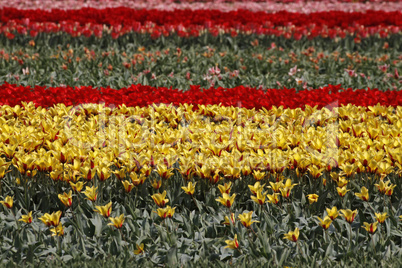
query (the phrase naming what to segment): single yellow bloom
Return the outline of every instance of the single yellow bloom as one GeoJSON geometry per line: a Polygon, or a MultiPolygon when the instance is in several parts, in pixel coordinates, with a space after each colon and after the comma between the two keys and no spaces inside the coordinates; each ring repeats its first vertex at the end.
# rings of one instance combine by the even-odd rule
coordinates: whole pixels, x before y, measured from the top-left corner
{"type": "Polygon", "coordinates": [[[49,230],[52,232],[52,236],[63,236],[64,234],[64,228],[60,222],[57,226],[49,230]]]}
{"type": "Polygon", "coordinates": [[[62,213],[61,211],[56,211],[58,212],[54,212],[51,214],[46,213],[40,218],[39,218],[45,225],[49,227],[52,226],[56,227],[59,225],[60,221],[60,220],[62,213]]]}
{"type": "Polygon", "coordinates": [[[354,219],[358,212],[357,210],[351,211],[353,210],[348,209],[344,210],[345,209],[341,209],[340,211],[347,222],[351,223],[355,220],[354,219]]]}
{"type": "Polygon", "coordinates": [[[234,226],[235,222],[235,214],[233,213],[232,212],[229,220],[229,217],[227,216],[225,216],[225,222],[224,220],[223,224],[228,225],[230,225],[230,222],[228,221],[231,221],[234,226]]]}
{"type": "Polygon", "coordinates": [[[262,180],[265,176],[266,175],[265,172],[261,172],[257,170],[254,170],[252,174],[253,174],[254,179],[258,181],[262,180]]]}
{"type": "Polygon", "coordinates": [[[367,188],[363,186],[361,189],[361,192],[359,193],[355,193],[355,195],[359,198],[364,201],[368,201],[369,199],[369,195],[368,190],[367,188]]]}
{"type": "Polygon", "coordinates": [[[4,207],[11,209],[13,206],[13,197],[9,196],[7,196],[4,201],[0,201],[1,205],[2,203],[4,207]]]}
{"type": "Polygon", "coordinates": [[[157,190],[161,187],[162,183],[162,180],[154,180],[151,184],[153,188],[157,190]]]}
{"type": "Polygon", "coordinates": [[[109,223],[108,225],[116,227],[118,229],[122,228],[122,226],[124,222],[124,214],[122,214],[118,217],[114,217],[116,218],[110,217],[109,220],[113,223],[109,223]]]}
{"type": "Polygon", "coordinates": [[[167,208],[158,208],[156,212],[154,211],[156,213],[163,219],[167,218],[167,217],[171,218],[174,214],[175,212],[175,208],[176,207],[172,208],[169,206],[165,207],[167,208]]]}
{"type": "Polygon", "coordinates": [[[144,252],[144,245],[142,242],[140,245],[136,244],[136,248],[138,249],[134,250],[134,254],[137,255],[143,254],[144,252]]]}
{"type": "Polygon", "coordinates": [[[375,213],[376,218],[379,223],[384,223],[386,218],[388,217],[387,214],[387,212],[383,212],[385,213],[380,214],[382,213],[375,213]]]}
{"type": "Polygon", "coordinates": [[[316,194],[311,194],[307,195],[307,196],[310,204],[314,203],[318,201],[318,197],[320,197],[316,194]]]}
{"type": "Polygon", "coordinates": [[[386,187],[385,191],[385,195],[390,196],[393,194],[393,189],[397,186],[392,184],[390,186],[386,187]]]}
{"type": "Polygon", "coordinates": [[[257,223],[260,221],[253,221],[252,219],[252,215],[253,211],[251,211],[247,213],[240,214],[238,217],[243,225],[247,228],[249,228],[250,227],[252,223],[257,223]]]}
{"type": "Polygon", "coordinates": [[[22,218],[18,220],[26,223],[28,223],[26,224],[32,223],[32,211],[30,212],[26,215],[22,215],[21,217],[22,218]]]}
{"type": "Polygon", "coordinates": [[[281,195],[285,198],[289,198],[291,191],[292,188],[286,187],[282,188],[280,188],[281,195]]]}
{"type": "Polygon", "coordinates": [[[347,190],[347,186],[343,186],[342,188],[338,187],[336,188],[339,196],[344,197],[348,191],[349,191],[351,190],[347,190]]]}
{"type": "Polygon", "coordinates": [[[233,196],[229,196],[229,194],[225,193],[223,193],[223,196],[218,198],[218,199],[215,200],[219,202],[220,202],[220,203],[229,208],[231,207],[234,202],[234,201],[236,194],[231,195],[233,196]]]}
{"type": "Polygon", "coordinates": [[[271,195],[272,194],[267,194],[268,200],[269,198],[268,202],[274,204],[278,204],[279,202],[279,193],[274,193],[271,195]]]}
{"type": "Polygon", "coordinates": [[[386,190],[386,189],[389,185],[390,181],[385,182],[382,180],[380,180],[379,184],[374,184],[378,189],[380,193],[381,193],[385,194],[386,190]]]}
{"type": "Polygon", "coordinates": [[[226,183],[223,185],[218,185],[219,191],[220,189],[221,194],[225,194],[223,193],[229,194],[231,189],[232,183],[233,182],[228,182],[230,183],[226,183]]]}
{"type": "Polygon", "coordinates": [[[284,234],[284,239],[287,239],[294,242],[297,242],[300,232],[299,234],[299,228],[297,228],[293,231],[290,231],[286,234],[284,234]]]}
{"type": "Polygon", "coordinates": [[[256,195],[258,191],[262,191],[264,186],[266,185],[264,183],[262,186],[258,180],[254,185],[248,185],[249,188],[253,195],[256,195]]]}
{"type": "Polygon", "coordinates": [[[362,227],[364,226],[361,227],[365,229],[371,234],[372,234],[376,231],[378,223],[379,222],[371,223],[370,224],[366,222],[362,223],[366,226],[362,227]]]}
{"type": "Polygon", "coordinates": [[[86,183],[84,183],[80,181],[76,182],[78,183],[73,183],[72,181],[68,182],[70,183],[70,185],[74,191],[79,192],[81,192],[82,189],[85,184],[86,183]]]}
{"type": "Polygon", "coordinates": [[[167,193],[166,190],[162,193],[163,194],[158,193],[151,196],[154,201],[155,202],[157,206],[162,207],[164,207],[169,201],[169,199],[165,199],[167,193]]]}
{"type": "Polygon", "coordinates": [[[71,207],[72,203],[72,193],[71,189],[67,195],[67,193],[59,194],[58,197],[63,204],[67,207],[71,207]]]}
{"type": "Polygon", "coordinates": [[[86,195],[87,199],[93,202],[95,202],[97,198],[97,193],[98,195],[97,191],[98,187],[92,186],[94,187],[90,187],[86,186],[86,190],[83,193],[86,195]]]}
{"type": "Polygon", "coordinates": [[[181,187],[185,192],[187,194],[191,196],[193,195],[195,191],[195,187],[196,183],[193,184],[192,182],[189,182],[187,187],[181,187]]]}
{"type": "Polygon", "coordinates": [[[282,181],[280,181],[275,183],[273,182],[269,182],[271,186],[268,186],[268,188],[271,188],[275,193],[279,193],[281,188],[284,187],[284,186],[282,181]]]}
{"type": "Polygon", "coordinates": [[[337,182],[338,187],[342,188],[342,187],[346,186],[349,182],[346,178],[342,177],[341,176],[337,182]]]}
{"type": "Polygon", "coordinates": [[[339,215],[337,209],[337,207],[333,206],[335,207],[330,208],[332,209],[326,208],[326,209],[328,216],[332,219],[330,220],[335,220],[338,216],[339,215]]]}
{"type": "Polygon", "coordinates": [[[228,245],[224,248],[234,249],[238,249],[239,248],[239,244],[237,239],[237,235],[236,233],[233,240],[227,240],[224,242],[228,245]]]}
{"type": "Polygon", "coordinates": [[[262,189],[260,189],[260,190],[256,192],[256,196],[251,195],[251,199],[258,204],[263,205],[265,202],[265,198],[266,198],[265,194],[262,193],[262,189]]]}
{"type": "Polygon", "coordinates": [[[130,193],[133,188],[134,188],[134,184],[129,181],[122,181],[123,186],[125,190],[125,192],[130,193]]]}
{"type": "Polygon", "coordinates": [[[106,218],[108,218],[110,216],[112,209],[112,202],[109,202],[109,203],[103,206],[95,206],[96,210],[93,211],[97,212],[106,218]]]}
{"type": "Polygon", "coordinates": [[[326,230],[329,228],[332,222],[331,218],[329,216],[325,216],[324,219],[324,220],[319,217],[317,217],[320,222],[319,225],[326,230]]]}
{"type": "Polygon", "coordinates": [[[285,185],[284,183],[284,187],[287,187],[291,189],[289,190],[293,189],[294,186],[299,185],[296,183],[297,184],[292,184],[292,183],[291,179],[287,179],[285,185]]]}

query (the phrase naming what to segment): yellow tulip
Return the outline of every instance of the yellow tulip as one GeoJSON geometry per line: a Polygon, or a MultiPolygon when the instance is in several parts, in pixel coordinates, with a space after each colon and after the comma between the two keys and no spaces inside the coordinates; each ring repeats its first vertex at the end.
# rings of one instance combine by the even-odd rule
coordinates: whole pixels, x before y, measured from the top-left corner
{"type": "Polygon", "coordinates": [[[74,183],[70,181],[69,183],[73,190],[77,192],[81,192],[82,189],[85,184],[86,183],[84,183],[80,181],[76,183],[74,183]]]}
{"type": "Polygon", "coordinates": [[[316,194],[311,194],[307,195],[307,196],[310,204],[314,203],[318,201],[318,197],[320,197],[316,194]]]}
{"type": "Polygon", "coordinates": [[[280,188],[281,195],[285,198],[289,198],[290,197],[291,189],[292,188],[287,187],[283,187],[285,188],[280,188]]]}
{"type": "Polygon", "coordinates": [[[218,185],[219,191],[220,189],[221,194],[225,194],[224,193],[228,194],[230,193],[231,185],[232,187],[232,182],[228,182],[230,183],[226,183],[223,185],[218,185]]]}
{"type": "Polygon", "coordinates": [[[252,193],[252,194],[256,195],[258,191],[262,191],[264,186],[266,185],[264,183],[262,186],[258,180],[254,185],[248,185],[249,188],[252,193]]]}
{"type": "Polygon", "coordinates": [[[369,199],[369,195],[368,190],[367,188],[363,186],[361,189],[361,192],[359,193],[355,193],[355,195],[359,198],[364,201],[368,201],[369,199]]]}
{"type": "Polygon", "coordinates": [[[278,204],[279,202],[279,193],[273,193],[275,194],[270,195],[272,194],[267,194],[267,196],[269,200],[268,202],[274,204],[278,204]]]}
{"type": "Polygon", "coordinates": [[[253,211],[251,211],[247,213],[240,214],[238,217],[243,225],[247,228],[249,228],[250,227],[252,223],[257,223],[260,221],[253,221],[252,218],[251,220],[253,211]]]}
{"type": "Polygon", "coordinates": [[[344,197],[348,191],[349,191],[351,190],[347,190],[347,186],[345,186],[341,188],[339,187],[336,188],[339,196],[344,197]]]}
{"type": "Polygon", "coordinates": [[[332,219],[330,220],[335,220],[338,216],[339,215],[337,209],[337,207],[333,206],[335,207],[330,208],[332,209],[326,208],[326,209],[328,216],[332,219]]]}
{"type": "Polygon", "coordinates": [[[234,194],[231,196],[230,197],[227,193],[223,193],[222,197],[219,197],[219,198],[215,200],[219,202],[220,202],[220,203],[229,208],[231,207],[234,202],[234,201],[236,194],[234,194]]]}
{"type": "Polygon", "coordinates": [[[252,174],[253,174],[254,179],[258,181],[262,180],[265,176],[266,175],[265,172],[261,172],[257,170],[254,170],[252,174]]]}
{"type": "Polygon", "coordinates": [[[117,228],[117,229],[121,229],[124,222],[124,214],[122,214],[118,217],[114,217],[116,218],[111,217],[108,219],[112,222],[107,225],[112,226],[113,226],[117,228]]]}
{"type": "Polygon", "coordinates": [[[136,244],[136,248],[138,249],[134,250],[134,254],[137,255],[143,254],[144,252],[144,245],[142,242],[140,245],[136,244]]]}
{"type": "Polygon", "coordinates": [[[67,207],[71,207],[72,203],[72,193],[71,189],[67,195],[67,193],[59,194],[58,197],[63,204],[67,207]]]}
{"type": "Polygon", "coordinates": [[[96,209],[93,211],[97,212],[106,218],[108,218],[110,216],[112,209],[112,202],[109,202],[109,203],[103,206],[95,206],[96,209]]]}
{"type": "Polygon", "coordinates": [[[60,222],[56,227],[50,229],[51,233],[52,231],[52,236],[64,236],[64,228],[60,222]]]}
{"type": "Polygon", "coordinates": [[[93,202],[95,202],[97,198],[97,188],[99,187],[92,186],[94,187],[90,187],[86,186],[86,190],[83,193],[86,195],[87,199],[93,202]]]}
{"type": "Polygon", "coordinates": [[[233,213],[231,213],[230,219],[229,218],[228,216],[225,216],[225,222],[224,220],[223,224],[227,225],[231,225],[230,224],[229,220],[231,221],[234,226],[235,222],[235,214],[233,213]]]}
{"type": "Polygon", "coordinates": [[[167,208],[158,208],[156,212],[154,210],[154,212],[158,214],[158,216],[162,218],[163,219],[167,218],[167,217],[171,218],[174,214],[175,210],[175,206],[174,208],[172,208],[169,206],[165,207],[167,208]]]}
{"type": "Polygon", "coordinates": [[[181,187],[185,192],[187,194],[191,196],[193,195],[195,191],[195,187],[196,183],[193,184],[192,182],[189,182],[187,187],[181,187]]]}
{"type": "Polygon", "coordinates": [[[157,190],[161,187],[162,183],[162,180],[153,180],[151,184],[153,188],[157,190]]]}
{"type": "Polygon", "coordinates": [[[263,205],[265,202],[265,198],[266,198],[265,194],[262,193],[262,189],[260,189],[260,190],[256,192],[256,196],[251,196],[251,199],[258,204],[263,205]]]}
{"type": "Polygon", "coordinates": [[[22,215],[21,217],[22,218],[18,220],[26,223],[28,223],[26,224],[32,223],[32,211],[30,212],[26,215],[22,215]]]}
{"type": "Polygon", "coordinates": [[[236,233],[233,240],[227,240],[224,242],[228,245],[224,248],[234,249],[238,249],[239,248],[239,244],[237,239],[237,235],[236,233]]]}
{"type": "Polygon", "coordinates": [[[284,239],[287,239],[294,242],[297,242],[300,232],[299,234],[299,228],[297,228],[293,231],[290,231],[286,234],[284,234],[284,239]]]}
{"type": "Polygon", "coordinates": [[[167,193],[166,190],[162,193],[163,194],[158,193],[151,196],[154,201],[155,202],[157,206],[162,207],[164,207],[169,201],[169,199],[165,199],[167,193]]]}
{"type": "Polygon", "coordinates": [[[9,196],[6,196],[5,200],[4,201],[0,201],[1,204],[3,204],[3,206],[9,209],[11,209],[13,206],[13,197],[9,196]]]}
{"type": "Polygon", "coordinates": [[[54,212],[51,214],[46,213],[40,218],[39,218],[45,225],[49,227],[52,226],[56,227],[59,225],[60,221],[60,220],[62,213],[61,211],[56,211],[58,212],[54,212]]]}
{"type": "Polygon", "coordinates": [[[125,192],[130,193],[133,188],[134,188],[134,184],[128,181],[122,181],[123,186],[125,190],[125,192]]]}
{"type": "Polygon", "coordinates": [[[397,186],[392,184],[391,185],[385,188],[385,195],[390,196],[393,194],[393,189],[397,186]]]}
{"type": "Polygon", "coordinates": [[[284,182],[280,181],[275,183],[273,182],[269,182],[271,186],[268,186],[268,188],[271,188],[275,193],[279,193],[281,188],[283,187],[283,183],[284,182]]]}
{"type": "Polygon", "coordinates": [[[379,222],[371,223],[370,224],[366,222],[362,223],[366,226],[362,227],[364,226],[361,227],[367,230],[365,231],[367,231],[371,234],[372,234],[376,231],[378,223],[379,222]]]}
{"type": "Polygon", "coordinates": [[[383,212],[385,213],[380,214],[382,213],[375,213],[376,218],[379,223],[384,223],[386,218],[388,217],[387,214],[387,212],[383,212]]]}
{"type": "Polygon", "coordinates": [[[379,184],[374,184],[378,189],[380,193],[381,193],[385,194],[386,190],[389,185],[390,181],[385,182],[382,180],[380,180],[379,184]]]}
{"type": "Polygon", "coordinates": [[[325,215],[324,220],[319,217],[317,217],[320,222],[319,225],[326,230],[328,229],[332,222],[332,219],[328,216],[326,216],[325,215]]]}
{"type": "Polygon", "coordinates": [[[351,211],[353,210],[348,209],[344,210],[346,209],[342,209],[339,211],[343,214],[342,215],[348,223],[352,223],[354,220],[354,219],[358,212],[357,210],[351,211]]]}

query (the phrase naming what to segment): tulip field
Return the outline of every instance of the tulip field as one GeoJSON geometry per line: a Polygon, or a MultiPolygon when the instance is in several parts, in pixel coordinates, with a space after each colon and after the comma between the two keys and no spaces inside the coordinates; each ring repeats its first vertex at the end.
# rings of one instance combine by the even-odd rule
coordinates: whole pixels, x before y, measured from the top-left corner
{"type": "Polygon", "coordinates": [[[0,0],[0,267],[11,267],[206,267],[402,267],[402,2],[398,0],[332,0],[265,0],[178,0],[78,0],[38,1],[0,0]]]}

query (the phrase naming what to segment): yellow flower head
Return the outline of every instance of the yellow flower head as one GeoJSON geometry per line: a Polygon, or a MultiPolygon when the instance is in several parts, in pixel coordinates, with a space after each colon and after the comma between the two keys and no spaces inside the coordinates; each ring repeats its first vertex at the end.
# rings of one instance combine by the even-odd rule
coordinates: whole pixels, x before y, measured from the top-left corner
{"type": "Polygon", "coordinates": [[[123,186],[125,190],[125,192],[130,193],[133,188],[134,188],[134,184],[129,181],[125,180],[126,181],[122,181],[123,186]]]}
{"type": "Polygon", "coordinates": [[[318,201],[318,197],[320,197],[316,194],[311,194],[307,195],[307,196],[310,204],[314,203],[318,201]]]}
{"type": "Polygon", "coordinates": [[[297,242],[300,232],[299,234],[299,228],[297,228],[293,231],[290,231],[286,234],[284,234],[284,239],[287,239],[294,242],[297,242]]]}
{"type": "Polygon", "coordinates": [[[366,222],[362,223],[366,226],[362,227],[363,228],[367,230],[370,234],[372,234],[376,231],[378,223],[379,222],[371,223],[370,224],[366,222]]]}
{"type": "Polygon", "coordinates": [[[181,187],[185,192],[187,194],[191,196],[193,195],[195,191],[195,187],[196,183],[193,184],[192,182],[189,182],[187,187],[181,187]]]}
{"type": "Polygon", "coordinates": [[[218,185],[219,191],[220,189],[221,194],[225,194],[223,193],[229,194],[231,189],[232,183],[233,182],[228,182],[230,183],[226,183],[223,185],[218,185]]]}
{"type": "Polygon", "coordinates": [[[332,222],[331,218],[329,216],[325,216],[324,219],[324,220],[319,217],[317,217],[320,222],[319,225],[326,230],[329,228],[332,222]]]}
{"type": "Polygon", "coordinates": [[[234,226],[235,222],[235,214],[233,213],[232,212],[229,220],[229,217],[227,216],[225,216],[225,222],[224,220],[223,224],[228,225],[230,225],[230,221],[231,221],[234,226]]]}
{"type": "Polygon", "coordinates": [[[351,223],[355,220],[354,219],[358,212],[357,210],[351,211],[353,210],[348,209],[344,210],[345,209],[341,209],[340,211],[347,222],[351,223]]]}
{"type": "Polygon", "coordinates": [[[337,207],[333,206],[335,207],[330,208],[332,209],[326,208],[326,209],[328,216],[332,219],[330,220],[335,220],[338,216],[339,215],[337,209],[337,207]]]}
{"type": "Polygon", "coordinates": [[[1,205],[2,203],[4,207],[11,209],[13,206],[13,197],[9,196],[7,196],[4,201],[0,201],[1,205]]]}
{"type": "Polygon", "coordinates": [[[290,197],[291,189],[293,188],[285,187],[284,188],[280,188],[281,195],[285,198],[289,198],[290,197]]]}
{"type": "Polygon", "coordinates": [[[375,216],[378,222],[380,223],[384,223],[386,218],[388,217],[387,214],[387,212],[383,212],[385,213],[380,214],[382,213],[375,213],[375,216]]]}
{"type": "Polygon", "coordinates": [[[262,191],[264,186],[266,185],[264,183],[262,186],[258,180],[254,185],[248,185],[248,186],[250,189],[253,195],[256,195],[258,191],[262,191]]]}
{"type": "Polygon", "coordinates": [[[253,211],[249,211],[251,212],[241,214],[238,216],[242,224],[247,228],[249,228],[250,227],[252,223],[257,223],[260,221],[253,221],[252,219],[252,215],[253,211]]]}
{"type": "Polygon", "coordinates": [[[163,219],[167,218],[167,217],[171,218],[174,214],[175,212],[175,208],[176,207],[172,208],[169,206],[165,207],[167,208],[158,208],[156,212],[154,211],[156,213],[163,219]]]}
{"type": "Polygon", "coordinates": [[[268,202],[274,204],[278,204],[279,202],[279,193],[274,193],[272,194],[267,194],[268,200],[269,198],[268,202]]]}
{"type": "Polygon", "coordinates": [[[51,214],[46,213],[40,218],[39,218],[45,225],[49,227],[52,226],[56,227],[59,225],[60,221],[60,220],[62,213],[61,211],[56,211],[58,212],[54,212],[51,214]]]}
{"type": "Polygon", "coordinates": [[[72,181],[68,182],[70,183],[70,185],[74,191],[79,192],[81,192],[82,189],[85,184],[86,183],[84,183],[80,181],[76,182],[78,183],[73,183],[72,181]]]}
{"type": "Polygon", "coordinates": [[[281,188],[283,187],[283,182],[281,181],[277,182],[269,182],[271,186],[268,186],[268,188],[271,188],[275,193],[279,193],[281,188]]]}
{"type": "Polygon", "coordinates": [[[265,202],[265,198],[266,198],[265,194],[262,193],[262,189],[260,189],[260,190],[256,192],[256,196],[251,195],[251,199],[258,204],[263,205],[265,202]]]}
{"type": "Polygon", "coordinates": [[[67,193],[59,194],[58,197],[63,204],[67,207],[71,207],[72,203],[72,193],[71,189],[67,195],[67,193]]]}
{"type": "Polygon", "coordinates": [[[363,186],[361,189],[361,192],[359,193],[355,193],[355,195],[359,198],[364,201],[368,201],[369,199],[369,195],[368,190],[367,188],[363,186]]]}
{"type": "Polygon", "coordinates": [[[153,188],[157,190],[161,187],[162,183],[162,180],[153,180],[151,184],[153,188]]]}
{"type": "Polygon", "coordinates": [[[391,185],[385,188],[385,195],[390,196],[393,194],[393,189],[397,186],[392,184],[391,185]]]}
{"type": "Polygon", "coordinates": [[[110,216],[112,209],[112,202],[109,202],[109,203],[103,206],[95,206],[96,210],[93,211],[97,212],[106,218],[108,218],[110,216]]]}
{"type": "Polygon", "coordinates": [[[254,179],[258,181],[262,180],[265,176],[266,174],[263,172],[257,171],[259,170],[254,170],[252,174],[253,174],[254,179]]]}
{"type": "Polygon", "coordinates": [[[219,202],[220,202],[220,203],[229,208],[231,207],[234,202],[234,201],[236,194],[231,195],[233,196],[229,196],[229,194],[225,193],[223,193],[222,197],[219,197],[219,198],[215,200],[219,202]]]}
{"type": "Polygon", "coordinates": [[[390,181],[385,182],[382,180],[380,180],[379,184],[374,184],[378,189],[380,193],[381,193],[385,194],[386,190],[386,189],[389,185],[390,181]]]}
{"type": "Polygon", "coordinates": [[[32,211],[30,212],[26,215],[22,215],[21,217],[22,218],[18,220],[26,223],[28,223],[26,224],[32,223],[32,211]]]}
{"type": "Polygon", "coordinates": [[[144,252],[144,245],[142,242],[140,245],[136,244],[136,248],[138,249],[134,250],[134,254],[137,255],[143,254],[144,252]]]}
{"type": "Polygon", "coordinates": [[[122,214],[118,217],[114,217],[116,218],[111,217],[108,219],[112,222],[107,225],[112,226],[113,226],[117,228],[117,229],[121,229],[124,222],[124,214],[122,214]]]}
{"type": "Polygon", "coordinates": [[[293,189],[294,186],[299,185],[296,183],[297,184],[292,184],[292,183],[291,179],[287,179],[285,185],[284,183],[284,187],[287,187],[291,189],[289,190],[293,189]]]}
{"type": "Polygon", "coordinates": [[[227,240],[224,242],[228,245],[224,248],[234,249],[238,249],[239,248],[239,244],[237,239],[237,235],[236,233],[233,240],[227,240]]]}
{"type": "Polygon", "coordinates": [[[337,182],[338,187],[342,188],[342,187],[346,186],[349,182],[346,178],[342,177],[341,176],[337,182]]]}
{"type": "Polygon", "coordinates": [[[342,188],[338,187],[336,188],[339,196],[344,197],[348,191],[349,191],[351,190],[347,190],[347,186],[343,186],[342,188]]]}
{"type": "Polygon", "coordinates": [[[163,194],[158,193],[151,196],[154,201],[156,204],[156,205],[160,207],[164,207],[169,201],[170,200],[165,198],[167,193],[166,190],[162,193],[163,194]]]}
{"type": "Polygon", "coordinates": [[[95,202],[97,198],[97,188],[99,187],[92,186],[94,187],[90,187],[86,186],[86,190],[83,193],[86,195],[87,199],[93,202],[95,202]]]}
{"type": "Polygon", "coordinates": [[[56,227],[50,229],[51,233],[52,231],[52,236],[63,236],[64,234],[64,228],[60,222],[56,227]]]}

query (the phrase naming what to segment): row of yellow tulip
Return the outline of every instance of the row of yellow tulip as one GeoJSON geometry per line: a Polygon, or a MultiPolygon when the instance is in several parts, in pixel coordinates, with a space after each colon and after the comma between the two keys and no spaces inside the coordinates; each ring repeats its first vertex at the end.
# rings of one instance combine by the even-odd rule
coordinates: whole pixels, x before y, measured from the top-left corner
{"type": "Polygon", "coordinates": [[[278,175],[287,168],[296,170],[298,175],[308,172],[316,179],[325,171],[340,167],[342,178],[361,172],[367,172],[383,176],[393,172],[401,173],[402,163],[402,147],[400,136],[402,129],[402,107],[359,107],[350,105],[329,110],[325,108],[320,110],[307,106],[305,110],[297,109],[286,109],[274,107],[270,110],[250,110],[236,107],[204,106],[195,107],[186,104],[176,107],[163,105],[144,107],[127,107],[123,105],[113,109],[102,105],[89,104],[76,107],[67,107],[61,104],[47,110],[24,102],[24,106],[0,106],[0,113],[0,178],[4,177],[12,163],[23,176],[32,177],[39,171],[47,172],[52,180],[66,180],[75,183],[80,179],[91,181],[95,176],[102,181],[114,176],[122,181],[130,176],[132,182],[125,181],[124,187],[127,191],[135,185],[142,184],[153,171],[166,180],[174,174],[174,163],[180,163],[179,171],[187,180],[194,176],[208,179],[215,183],[222,177],[233,179],[252,174],[257,181],[265,178],[269,173],[278,175]]]}

